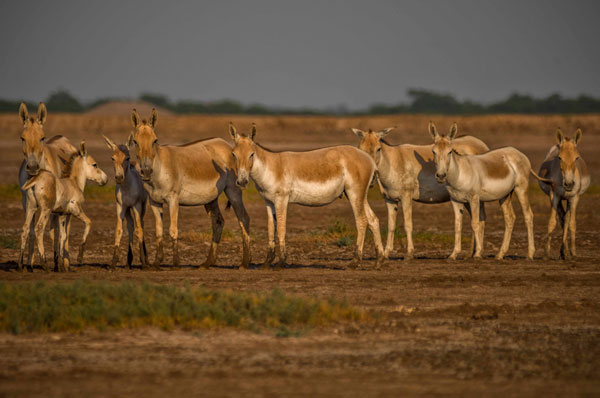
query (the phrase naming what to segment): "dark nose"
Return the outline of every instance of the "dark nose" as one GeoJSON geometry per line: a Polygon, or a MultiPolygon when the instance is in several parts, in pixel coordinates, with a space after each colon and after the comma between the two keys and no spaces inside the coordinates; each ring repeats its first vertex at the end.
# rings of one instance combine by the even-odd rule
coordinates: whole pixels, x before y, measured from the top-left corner
{"type": "Polygon", "coordinates": [[[239,187],[244,188],[248,185],[248,179],[246,178],[242,178],[244,179],[238,179],[237,178],[236,183],[239,187]]]}
{"type": "Polygon", "coordinates": [[[564,182],[563,185],[566,190],[572,190],[574,185],[574,182],[564,182]]]}
{"type": "Polygon", "coordinates": [[[39,171],[39,165],[38,163],[28,162],[26,168],[29,174],[37,174],[39,171]]]}
{"type": "Polygon", "coordinates": [[[446,178],[446,174],[445,173],[441,174],[443,173],[436,173],[436,175],[435,175],[438,180],[444,180],[446,178]]]}
{"type": "Polygon", "coordinates": [[[142,177],[145,179],[149,179],[152,173],[152,169],[150,168],[144,167],[141,169],[142,177]]]}
{"type": "Polygon", "coordinates": [[[124,177],[121,175],[116,175],[115,178],[116,182],[120,184],[121,183],[124,181],[124,177]]]}

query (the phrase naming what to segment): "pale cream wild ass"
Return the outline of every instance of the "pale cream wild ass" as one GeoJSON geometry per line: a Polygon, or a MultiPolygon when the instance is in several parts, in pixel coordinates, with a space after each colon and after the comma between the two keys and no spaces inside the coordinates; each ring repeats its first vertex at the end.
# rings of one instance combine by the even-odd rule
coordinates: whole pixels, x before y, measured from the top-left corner
{"type": "MultiPolygon", "coordinates": [[[[167,145],[159,145],[154,129],[158,114],[154,108],[150,121],[141,120],[134,108],[131,118],[135,130],[132,134],[137,158],[145,188],[153,201],[161,205],[165,203],[169,205],[170,221],[169,233],[173,241],[173,265],[179,266],[178,245],[178,213],[180,205],[187,206],[204,205],[206,210],[211,216],[213,237],[207,260],[200,266],[207,267],[214,265],[224,223],[218,204],[218,196],[224,191],[235,212],[242,232],[243,254],[241,268],[247,268],[250,261],[249,217],[243,204],[241,189],[235,184],[234,162],[231,146],[221,138],[212,138],[196,141],[179,146],[167,145]]],[[[157,260],[154,264],[159,265],[162,258],[162,219],[160,214],[157,218],[157,260]]],[[[152,205],[153,211],[157,207],[152,205]]]]}
{"type": "MultiPolygon", "coordinates": [[[[29,177],[37,175],[42,168],[59,178],[62,174],[64,164],[77,149],[67,138],[58,135],[46,140],[44,127],[47,117],[47,111],[44,103],[40,103],[37,112],[37,117],[30,117],[25,103],[21,102],[19,115],[24,128],[21,134],[22,147],[24,158],[19,170],[19,187],[23,186],[29,177]]],[[[50,235],[54,243],[54,256],[55,268],[58,264],[58,215],[51,215],[51,230],[50,235]],[[57,239],[55,239],[55,231],[57,239]]],[[[34,224],[32,221],[29,239],[30,243],[28,255],[28,264],[32,260],[35,238],[34,224]]],[[[22,189],[22,201],[23,209],[27,209],[27,196],[22,189]]]]}
{"type": "Polygon", "coordinates": [[[128,239],[127,268],[130,268],[133,261],[133,247],[134,231],[138,240],[140,257],[142,268],[146,267],[148,263],[147,254],[143,231],[144,225],[144,217],[147,205],[148,195],[144,188],[142,180],[140,175],[130,160],[130,154],[128,146],[124,145],[117,145],[107,137],[102,135],[108,147],[112,152],[111,159],[113,163],[116,183],[115,193],[117,216],[117,221],[115,231],[115,243],[113,256],[110,267],[113,270],[118,262],[119,254],[118,255],[123,229],[123,219],[127,219],[128,239]]]}
{"type": "MultiPolygon", "coordinates": [[[[432,150],[433,145],[390,145],[383,138],[396,127],[391,127],[377,132],[370,130],[366,132],[355,128],[351,129],[360,139],[359,148],[369,154],[376,164],[378,181],[382,194],[386,202],[388,215],[388,227],[387,240],[384,254],[387,259],[393,249],[397,215],[399,202],[401,203],[404,219],[404,227],[407,238],[407,251],[404,259],[410,259],[414,257],[414,253],[412,211],[413,201],[426,204],[436,204],[450,201],[450,196],[445,186],[436,181],[432,150]]],[[[486,152],[490,150],[483,141],[471,136],[465,136],[454,139],[453,147],[459,154],[472,155],[486,152]]],[[[456,222],[462,223],[462,205],[452,202],[456,222]]],[[[483,230],[485,223],[485,211],[482,203],[480,228],[483,230]]],[[[455,251],[450,255],[450,259],[456,259],[461,247],[455,245],[455,251]]],[[[466,209],[470,211],[468,202],[466,209]]]]}
{"type": "Polygon", "coordinates": [[[585,162],[581,157],[577,148],[582,136],[581,128],[576,130],[572,139],[565,137],[559,128],[556,133],[556,145],[551,147],[539,170],[539,175],[551,181],[548,182],[539,181],[540,188],[550,197],[551,212],[549,222],[545,256],[549,258],[550,252],[551,235],[556,225],[556,215],[558,214],[563,233],[560,254],[562,258],[567,259],[576,256],[575,236],[576,232],[576,210],[581,195],[586,191],[590,184],[590,176],[585,162]],[[568,242],[568,234],[570,230],[571,240],[570,248],[568,242]],[[562,200],[566,200],[566,213],[562,204],[562,200]]]}
{"type": "Polygon", "coordinates": [[[265,264],[269,265],[275,259],[275,229],[278,237],[278,261],[274,268],[284,266],[286,259],[285,240],[288,204],[293,203],[308,206],[325,206],[345,194],[349,201],[354,213],[357,229],[356,252],[357,265],[361,263],[367,223],[374,236],[377,252],[377,267],[383,262],[383,251],[378,220],[367,201],[367,193],[376,168],[374,162],[367,154],[352,146],[336,146],[303,152],[272,152],[254,142],[257,127],[253,125],[250,135],[238,134],[234,126],[230,124],[230,133],[235,143],[233,151],[236,162],[237,184],[245,189],[251,177],[266,203],[268,227],[268,252],[265,264]]]}
{"type": "MultiPolygon", "coordinates": [[[[440,183],[444,183],[453,201],[460,203],[469,203],[472,213],[472,227],[476,241],[476,247],[475,258],[481,258],[483,247],[483,235],[478,221],[480,202],[499,201],[504,215],[505,225],[504,239],[496,258],[502,260],[508,249],[514,224],[515,216],[511,201],[512,193],[516,193],[522,208],[528,234],[528,251],[527,258],[532,260],[535,252],[533,229],[533,216],[528,197],[529,173],[540,179],[533,171],[529,160],[526,156],[515,148],[509,147],[494,150],[478,155],[459,155],[454,149],[454,139],[457,133],[457,123],[452,124],[448,136],[438,134],[434,124],[430,122],[430,132],[434,138],[434,144],[432,150],[436,167],[436,178],[440,183]]],[[[455,251],[460,251],[460,246],[461,224],[455,223],[455,251]]]]}
{"type": "MultiPolygon", "coordinates": [[[[62,178],[58,178],[48,171],[40,169],[38,173],[26,182],[23,186],[27,196],[26,218],[21,237],[21,249],[17,269],[22,270],[23,255],[28,233],[35,213],[39,209],[40,214],[35,227],[35,234],[40,262],[45,270],[49,271],[45,256],[43,235],[46,224],[51,213],[58,214],[65,216],[60,222],[59,229],[59,236],[54,238],[59,241],[59,271],[69,271],[68,233],[71,214],[84,222],[85,226],[77,262],[82,263],[84,250],[87,239],[91,226],[91,221],[83,211],[84,196],[83,192],[87,180],[92,180],[103,186],[107,181],[107,176],[98,166],[93,156],[87,154],[84,141],[82,141],[79,152],[74,153],[67,162],[62,178]]],[[[30,262],[27,269],[32,270],[30,262]]]]}

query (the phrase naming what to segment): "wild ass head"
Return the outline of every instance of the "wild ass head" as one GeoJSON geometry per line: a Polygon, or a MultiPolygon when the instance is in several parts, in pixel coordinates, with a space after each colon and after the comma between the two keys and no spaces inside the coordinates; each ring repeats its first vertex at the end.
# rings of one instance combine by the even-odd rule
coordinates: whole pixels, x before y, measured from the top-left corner
{"type": "Polygon", "coordinates": [[[86,149],[85,140],[81,140],[79,151],[72,155],[65,165],[62,177],[64,178],[68,177],[80,182],[84,185],[86,180],[90,180],[95,182],[102,186],[106,184],[108,180],[107,176],[98,166],[96,161],[92,156],[88,154],[86,149]]]}
{"type": "Polygon", "coordinates": [[[380,164],[379,163],[381,156],[381,139],[387,135],[391,131],[396,128],[394,126],[375,132],[370,129],[366,132],[352,127],[352,131],[360,138],[359,146],[358,147],[372,157],[376,164],[380,164]]]}
{"type": "Polygon", "coordinates": [[[434,142],[432,150],[434,156],[434,160],[436,168],[436,172],[435,177],[438,183],[445,183],[448,170],[453,152],[452,143],[453,139],[456,137],[458,128],[456,122],[451,126],[448,135],[440,135],[432,121],[429,124],[429,132],[434,142]]]}
{"type": "Polygon", "coordinates": [[[42,161],[45,136],[43,125],[46,120],[47,112],[44,103],[40,103],[38,108],[37,119],[29,116],[26,104],[23,101],[20,106],[19,115],[23,124],[24,129],[21,135],[22,145],[26,163],[26,169],[29,175],[33,176],[38,174],[40,169],[40,165],[42,161]]]}
{"type": "Polygon", "coordinates": [[[108,147],[112,152],[111,159],[113,163],[116,183],[120,184],[124,182],[125,174],[129,166],[130,156],[128,147],[124,145],[117,145],[111,140],[107,137],[103,135],[103,137],[108,147]]]}
{"type": "Polygon", "coordinates": [[[154,130],[157,119],[157,111],[153,107],[150,121],[141,120],[136,110],[133,109],[131,117],[133,127],[135,129],[130,140],[132,140],[135,147],[136,156],[139,163],[142,179],[146,181],[150,180],[153,170],[153,163],[158,151],[158,140],[154,130]]]}
{"type": "Polygon", "coordinates": [[[229,131],[234,141],[235,145],[232,152],[235,162],[235,171],[237,176],[236,183],[240,188],[246,188],[249,182],[250,175],[254,162],[256,145],[254,142],[254,138],[256,134],[256,126],[253,122],[251,131],[249,135],[243,134],[239,134],[231,122],[229,125],[229,131]]]}
{"type": "Polygon", "coordinates": [[[573,190],[575,182],[574,179],[577,166],[577,160],[580,156],[578,151],[577,144],[581,140],[582,134],[581,128],[576,130],[572,139],[564,136],[563,132],[559,129],[557,129],[556,134],[557,145],[559,150],[558,156],[560,161],[560,167],[562,175],[564,189],[567,191],[573,190]]]}

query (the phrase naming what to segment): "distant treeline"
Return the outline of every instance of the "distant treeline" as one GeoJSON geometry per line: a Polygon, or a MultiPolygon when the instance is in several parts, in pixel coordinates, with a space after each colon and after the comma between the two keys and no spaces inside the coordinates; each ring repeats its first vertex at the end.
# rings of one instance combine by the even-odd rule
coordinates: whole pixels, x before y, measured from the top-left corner
{"type": "MultiPolygon", "coordinates": [[[[166,96],[160,94],[144,93],[138,99],[180,114],[196,113],[201,114],[244,114],[267,115],[285,114],[302,115],[358,115],[381,114],[486,114],[503,113],[530,114],[600,113],[600,99],[585,95],[581,95],[575,98],[566,98],[557,93],[544,98],[537,98],[524,94],[514,93],[504,100],[488,104],[477,103],[469,100],[461,101],[450,95],[423,89],[410,89],[408,92],[409,102],[392,105],[388,104],[375,104],[364,110],[349,110],[343,106],[332,109],[302,108],[287,108],[271,107],[259,104],[246,105],[234,100],[206,101],[196,101],[190,100],[172,101],[166,96]]],[[[56,112],[83,112],[105,103],[117,100],[128,100],[119,98],[104,98],[88,103],[83,103],[65,90],[59,90],[52,93],[45,102],[49,110],[56,112]]],[[[20,100],[0,100],[0,112],[17,112],[20,100]]],[[[28,102],[28,106],[37,107],[37,103],[28,102]]]]}

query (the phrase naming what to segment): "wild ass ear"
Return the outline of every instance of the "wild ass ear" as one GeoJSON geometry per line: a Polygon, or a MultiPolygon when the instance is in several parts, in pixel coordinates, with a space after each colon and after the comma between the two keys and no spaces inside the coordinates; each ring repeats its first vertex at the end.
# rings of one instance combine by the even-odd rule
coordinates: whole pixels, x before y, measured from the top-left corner
{"type": "Polygon", "coordinates": [[[363,138],[365,136],[365,132],[359,129],[353,128],[351,129],[353,132],[353,133],[359,137],[359,138],[363,138]]]}
{"type": "Polygon", "coordinates": [[[230,122],[229,125],[229,131],[231,136],[235,143],[237,143],[239,137],[237,133],[237,131],[232,122],[230,122]]]}
{"type": "Polygon", "coordinates": [[[135,129],[137,129],[140,124],[140,118],[135,108],[132,111],[131,118],[132,124],[135,129]]]}
{"type": "Polygon", "coordinates": [[[379,131],[375,134],[380,138],[381,138],[385,136],[391,131],[397,127],[395,126],[391,127],[389,127],[379,131]]]}
{"type": "Polygon", "coordinates": [[[556,131],[556,137],[557,145],[559,145],[559,146],[563,143],[564,139],[564,135],[561,129],[559,127],[556,131]]]}
{"type": "Polygon", "coordinates": [[[37,115],[37,120],[40,125],[42,125],[45,123],[47,115],[47,112],[45,104],[42,101],[39,105],[37,115]]]}
{"type": "Polygon", "coordinates": [[[19,115],[21,119],[23,124],[27,124],[26,123],[29,118],[29,116],[26,104],[24,103],[26,102],[22,102],[19,109],[19,115]]]}
{"type": "Polygon", "coordinates": [[[451,127],[449,132],[449,136],[450,140],[452,140],[456,137],[458,130],[457,124],[458,123],[454,122],[451,127]]]}
{"type": "Polygon", "coordinates": [[[132,148],[134,145],[134,132],[131,132],[128,138],[127,142],[127,146],[128,148],[132,148]]]}
{"type": "Polygon", "coordinates": [[[573,141],[574,139],[575,144],[578,144],[582,137],[582,132],[580,128],[579,128],[575,131],[573,141]]]}
{"type": "Polygon", "coordinates": [[[429,132],[431,136],[434,141],[439,137],[439,135],[435,126],[433,122],[431,120],[429,123],[429,132]]]}
{"type": "Polygon", "coordinates": [[[104,135],[102,135],[109,149],[113,150],[114,151],[116,147],[116,146],[109,138],[104,135]]]}
{"type": "Polygon", "coordinates": [[[157,120],[158,114],[155,108],[152,109],[152,110],[150,122],[150,126],[153,128],[155,127],[157,120]]]}
{"type": "Polygon", "coordinates": [[[250,138],[253,142],[255,137],[257,129],[256,130],[256,125],[253,121],[252,126],[252,127],[250,135],[250,138]]]}
{"type": "Polygon", "coordinates": [[[87,152],[86,147],[85,140],[82,140],[80,144],[79,154],[83,157],[87,156],[87,152]]]}

